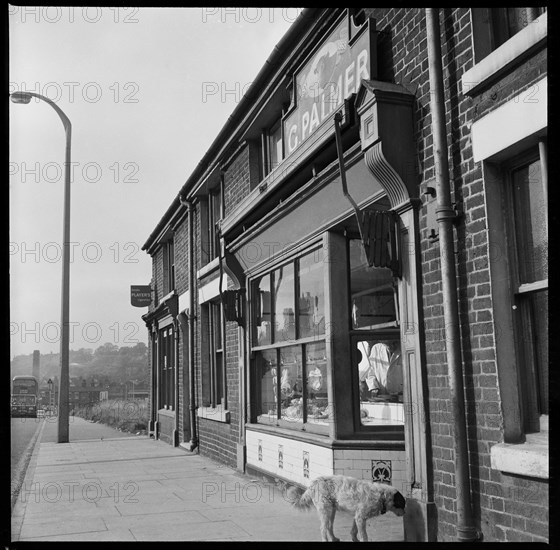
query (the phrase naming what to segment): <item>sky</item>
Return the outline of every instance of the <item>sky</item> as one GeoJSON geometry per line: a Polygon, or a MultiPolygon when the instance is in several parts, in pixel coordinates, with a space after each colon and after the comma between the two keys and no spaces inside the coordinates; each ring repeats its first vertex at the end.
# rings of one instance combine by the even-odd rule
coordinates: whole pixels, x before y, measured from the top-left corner
{"type": "MultiPolygon", "coordinates": [[[[148,309],[131,306],[130,285],[149,285],[151,277],[151,258],[141,248],[234,109],[276,45],[300,13],[302,8],[215,8],[27,7],[9,6],[9,91],[37,92],[55,102],[72,122],[71,159],[70,349],[96,348],[108,342],[123,347],[147,341],[147,330],[141,317],[148,309]]],[[[10,355],[59,352],[60,339],[65,134],[61,120],[51,106],[35,97],[28,105],[9,103],[9,157],[10,355]]]]}

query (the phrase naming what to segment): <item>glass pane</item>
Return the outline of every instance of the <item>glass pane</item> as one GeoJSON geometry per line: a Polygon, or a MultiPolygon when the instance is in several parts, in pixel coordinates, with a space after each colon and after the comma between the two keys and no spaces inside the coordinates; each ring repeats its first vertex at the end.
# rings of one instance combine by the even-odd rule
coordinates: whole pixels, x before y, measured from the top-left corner
{"type": "Polygon", "coordinates": [[[307,422],[318,424],[328,424],[331,418],[331,410],[328,404],[327,381],[327,370],[326,347],[324,342],[320,343],[306,345],[307,399],[307,422]]]}
{"type": "Polygon", "coordinates": [[[389,323],[393,323],[397,320],[395,302],[395,297],[391,271],[387,268],[381,268],[369,267],[363,246],[361,241],[357,239],[349,240],[350,266],[351,307],[352,315],[352,325],[354,329],[369,328],[389,323]]]}
{"type": "Polygon", "coordinates": [[[220,405],[224,396],[224,391],[223,368],[223,357],[222,352],[215,353],[215,375],[216,387],[215,404],[220,405]]]}
{"type": "Polygon", "coordinates": [[[277,123],[270,131],[269,139],[270,161],[270,171],[274,170],[282,160],[282,153],[281,124],[277,123]]]}
{"type": "MultiPolygon", "coordinates": [[[[527,349],[525,356],[529,364],[525,365],[528,376],[533,376],[535,380],[538,414],[549,414],[548,402],[549,398],[548,368],[549,360],[548,354],[549,338],[548,315],[548,291],[521,295],[522,307],[529,307],[529,315],[521,318],[532,326],[523,326],[523,335],[527,349]]],[[[527,385],[531,384],[530,380],[527,385]]]]}
{"type": "Polygon", "coordinates": [[[361,424],[367,426],[385,424],[404,424],[403,397],[403,376],[400,341],[399,335],[389,336],[382,339],[376,338],[361,339],[354,342],[358,376],[360,403],[360,414],[361,424]]]}
{"type": "Polygon", "coordinates": [[[255,353],[256,376],[257,384],[261,385],[257,392],[257,398],[256,413],[259,417],[266,416],[271,422],[275,422],[278,416],[277,367],[276,350],[263,350],[255,353]]]}
{"type": "Polygon", "coordinates": [[[271,343],[271,278],[270,274],[269,274],[256,281],[255,285],[256,289],[257,310],[255,326],[256,324],[256,345],[259,346],[266,345],[271,343]]]}
{"type": "Polygon", "coordinates": [[[280,366],[281,372],[280,387],[281,409],[281,418],[288,421],[302,423],[303,421],[303,376],[301,346],[292,346],[280,349],[280,366]]]}
{"type": "Polygon", "coordinates": [[[299,304],[299,337],[302,338],[321,335],[325,333],[324,285],[323,264],[323,249],[319,249],[303,257],[299,261],[299,291],[300,295],[299,304]]]}
{"type": "Polygon", "coordinates": [[[221,311],[221,304],[211,303],[211,319],[214,335],[214,350],[222,350],[222,334],[221,311]]]}
{"type": "Polygon", "coordinates": [[[541,173],[541,166],[539,161],[536,161],[512,173],[515,215],[515,227],[518,251],[519,274],[521,283],[530,283],[548,278],[548,267],[547,263],[548,251],[547,215],[541,173]]]}
{"type": "Polygon", "coordinates": [[[283,342],[295,339],[295,307],[294,278],[294,268],[293,264],[288,264],[275,271],[273,279],[274,288],[272,293],[274,304],[274,312],[275,318],[273,342],[283,342]]]}

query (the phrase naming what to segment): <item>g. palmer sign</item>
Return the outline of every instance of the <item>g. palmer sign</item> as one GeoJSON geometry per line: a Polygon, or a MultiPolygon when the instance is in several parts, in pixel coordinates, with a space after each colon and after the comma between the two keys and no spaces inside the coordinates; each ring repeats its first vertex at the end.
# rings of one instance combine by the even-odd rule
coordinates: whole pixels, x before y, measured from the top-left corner
{"type": "Polygon", "coordinates": [[[367,28],[350,45],[349,36],[349,20],[346,16],[334,29],[311,57],[296,74],[294,86],[295,102],[294,110],[284,118],[284,143],[286,156],[290,155],[342,106],[345,100],[358,90],[362,79],[371,79],[371,62],[370,34],[367,28]]]}
{"type": "Polygon", "coordinates": [[[146,307],[150,305],[151,299],[151,285],[131,285],[131,305],[135,307],[146,307]]]}

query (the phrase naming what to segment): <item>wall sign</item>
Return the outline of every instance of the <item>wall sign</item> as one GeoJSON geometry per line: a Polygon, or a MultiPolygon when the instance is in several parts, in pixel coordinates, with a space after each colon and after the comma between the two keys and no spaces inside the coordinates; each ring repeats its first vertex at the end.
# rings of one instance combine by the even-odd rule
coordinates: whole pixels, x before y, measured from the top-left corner
{"type": "Polygon", "coordinates": [[[349,37],[349,20],[346,16],[328,36],[318,49],[296,74],[294,80],[295,107],[284,120],[284,149],[286,156],[290,155],[324,123],[332,118],[335,112],[342,107],[345,100],[358,90],[362,79],[370,79],[372,75],[371,41],[368,21],[363,32],[350,44],[349,37]]]}

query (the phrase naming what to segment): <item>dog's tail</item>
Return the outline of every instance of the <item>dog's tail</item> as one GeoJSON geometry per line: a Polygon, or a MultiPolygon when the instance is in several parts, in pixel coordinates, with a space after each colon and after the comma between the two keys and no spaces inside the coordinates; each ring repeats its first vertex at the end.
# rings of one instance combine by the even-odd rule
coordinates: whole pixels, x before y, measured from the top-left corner
{"type": "Polygon", "coordinates": [[[291,486],[287,489],[286,494],[287,499],[297,510],[307,510],[311,508],[314,504],[312,498],[312,489],[310,488],[304,491],[302,488],[291,486]]]}

